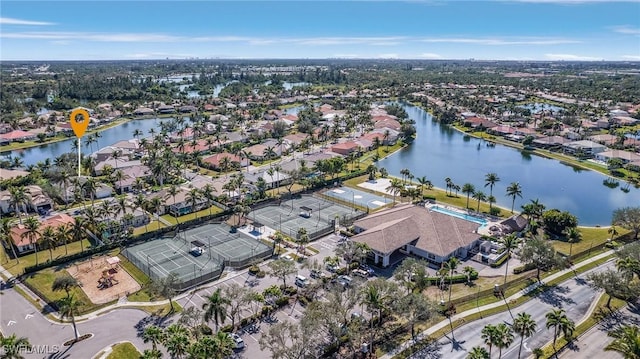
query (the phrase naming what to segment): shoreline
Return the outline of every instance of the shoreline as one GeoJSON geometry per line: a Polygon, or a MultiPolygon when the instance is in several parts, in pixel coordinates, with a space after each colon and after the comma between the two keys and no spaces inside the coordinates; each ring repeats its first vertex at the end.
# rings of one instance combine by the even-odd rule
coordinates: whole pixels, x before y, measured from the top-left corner
{"type": "MultiPolygon", "coordinates": [[[[467,132],[456,126],[451,124],[446,126],[448,126],[462,134],[470,137],[501,145],[522,151],[547,159],[559,161],[563,164],[580,168],[581,169],[599,173],[606,177],[630,184],[637,188],[640,188],[640,184],[636,184],[627,179],[619,178],[601,170],[590,167],[585,165],[575,158],[553,152],[543,149],[536,148],[532,150],[525,150],[524,146],[519,143],[508,141],[498,138],[488,139],[483,136],[479,136],[471,132],[467,132]]],[[[418,103],[411,103],[415,106],[418,107],[433,116],[432,112],[426,109],[418,103]]],[[[484,135],[487,132],[483,132],[484,135]]]]}

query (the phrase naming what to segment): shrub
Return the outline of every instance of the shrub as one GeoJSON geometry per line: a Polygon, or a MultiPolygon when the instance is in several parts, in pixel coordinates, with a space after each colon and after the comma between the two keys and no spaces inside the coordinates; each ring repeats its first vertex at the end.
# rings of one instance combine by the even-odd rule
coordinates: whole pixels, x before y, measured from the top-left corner
{"type": "Polygon", "coordinates": [[[287,295],[292,296],[296,294],[297,292],[297,288],[292,286],[287,286],[287,287],[283,289],[283,293],[287,295]]]}
{"type": "Polygon", "coordinates": [[[252,265],[249,269],[249,273],[252,275],[256,275],[259,271],[260,273],[260,268],[256,265],[252,265]]]}
{"type": "Polygon", "coordinates": [[[431,195],[423,195],[423,200],[428,201],[434,201],[434,202],[436,201],[436,197],[431,195]]]}
{"type": "Polygon", "coordinates": [[[222,332],[229,333],[233,332],[233,328],[232,325],[229,324],[221,327],[220,326],[220,331],[222,332]]]}
{"type": "Polygon", "coordinates": [[[347,269],[343,267],[341,267],[337,269],[336,272],[337,275],[343,275],[347,273],[347,269]]]}
{"type": "Polygon", "coordinates": [[[302,296],[298,298],[299,303],[303,306],[306,306],[309,302],[309,301],[306,297],[302,296]]]}
{"type": "Polygon", "coordinates": [[[201,324],[198,329],[203,335],[212,335],[213,333],[212,329],[207,325],[205,324],[201,324]]]}
{"type": "Polygon", "coordinates": [[[257,278],[264,278],[266,276],[266,272],[261,270],[257,272],[256,275],[257,278]]]}
{"type": "Polygon", "coordinates": [[[281,297],[279,297],[275,302],[275,304],[279,307],[281,307],[289,303],[289,297],[285,296],[281,297]]]}
{"type": "Polygon", "coordinates": [[[519,274],[536,268],[535,265],[536,264],[530,263],[528,264],[514,268],[513,271],[514,274],[519,274]]]}
{"type": "Polygon", "coordinates": [[[490,266],[494,268],[499,267],[510,257],[510,254],[503,256],[500,259],[494,263],[490,264],[490,266]]]}
{"type": "Polygon", "coordinates": [[[491,207],[490,214],[494,216],[499,216],[501,212],[501,209],[497,207],[491,207]]]}

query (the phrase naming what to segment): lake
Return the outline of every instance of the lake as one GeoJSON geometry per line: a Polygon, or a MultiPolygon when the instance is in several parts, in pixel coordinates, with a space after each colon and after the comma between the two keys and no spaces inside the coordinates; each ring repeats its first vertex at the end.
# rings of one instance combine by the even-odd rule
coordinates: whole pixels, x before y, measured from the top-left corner
{"type": "Polygon", "coordinates": [[[512,182],[519,182],[522,188],[523,198],[516,198],[516,211],[523,204],[537,198],[549,209],[554,208],[568,211],[577,216],[581,226],[610,225],[612,213],[615,209],[626,206],[638,206],[640,202],[640,190],[630,187],[628,194],[620,189],[626,186],[623,182],[618,188],[610,188],[603,185],[606,176],[593,171],[575,169],[556,160],[547,159],[499,144],[494,147],[487,147],[485,141],[467,136],[452,128],[434,121],[430,114],[418,107],[402,104],[406,111],[416,123],[417,139],[410,145],[378,163],[378,167],[384,167],[392,174],[399,177],[401,169],[408,168],[415,177],[426,176],[436,187],[445,188],[445,178],[450,177],[454,183],[461,186],[468,182],[474,184],[476,188],[489,194],[489,188],[484,188],[484,176],[491,171],[497,173],[501,181],[494,186],[493,192],[498,204],[506,208],[511,208],[511,198],[505,195],[506,187],[512,182]]]}
{"type": "MultiPolygon", "coordinates": [[[[159,133],[161,122],[170,121],[172,119],[156,119],[140,119],[127,122],[121,125],[110,128],[100,132],[100,137],[97,144],[92,145],[93,149],[90,149],[85,143],[86,135],[82,140],[82,154],[88,154],[101,148],[115,143],[119,141],[133,139],[133,133],[137,128],[143,132],[143,137],[149,137],[149,129],[153,128],[159,133]]],[[[20,157],[26,166],[35,164],[49,158],[52,160],[65,153],[74,152],[72,149],[72,143],[77,141],[76,137],[71,137],[67,140],[58,142],[20,150],[11,151],[9,155],[15,157],[20,157]]],[[[1,153],[5,155],[8,153],[1,153]]]]}

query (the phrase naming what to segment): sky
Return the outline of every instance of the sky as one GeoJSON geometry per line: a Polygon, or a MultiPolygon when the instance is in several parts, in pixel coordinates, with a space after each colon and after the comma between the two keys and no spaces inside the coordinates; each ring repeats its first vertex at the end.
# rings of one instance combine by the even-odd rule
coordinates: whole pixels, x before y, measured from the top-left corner
{"type": "Polygon", "coordinates": [[[0,6],[0,60],[99,60],[217,58],[368,58],[518,60],[640,61],[640,1],[568,0],[510,0],[476,1],[414,0],[404,1],[136,1],[95,0],[91,1],[59,1],[3,0],[0,6]]]}

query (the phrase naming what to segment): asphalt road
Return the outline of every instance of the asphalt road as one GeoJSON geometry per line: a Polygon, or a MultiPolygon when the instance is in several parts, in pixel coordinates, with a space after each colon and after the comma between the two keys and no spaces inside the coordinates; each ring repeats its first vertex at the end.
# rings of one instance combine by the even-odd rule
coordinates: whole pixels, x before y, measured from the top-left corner
{"type": "MultiPolygon", "coordinates": [[[[130,341],[141,351],[151,347],[138,337],[139,329],[157,320],[143,311],[135,309],[118,309],[90,320],[78,323],[79,334],[93,333],[97,335],[70,347],[64,347],[63,343],[74,337],[72,326],[68,324],[62,324],[50,321],[21,295],[11,288],[6,288],[0,292],[0,330],[6,335],[14,334],[29,338],[31,344],[38,349],[39,353],[22,353],[27,358],[47,358],[84,359],[91,358],[105,348],[119,341],[130,341]]],[[[257,332],[239,332],[246,344],[246,348],[236,354],[235,358],[262,358],[270,356],[260,350],[258,341],[263,332],[268,331],[268,326],[279,321],[297,321],[302,315],[302,306],[296,305],[276,312],[274,323],[260,323],[257,332]]],[[[177,300],[184,308],[194,306],[201,308],[206,299],[216,288],[227,286],[234,282],[244,286],[249,286],[247,279],[255,279],[255,277],[231,272],[226,279],[184,298],[177,300]]],[[[330,235],[312,244],[321,252],[313,257],[321,262],[324,257],[331,255],[338,242],[338,236],[330,235]]],[[[281,280],[267,276],[258,280],[257,285],[253,286],[254,290],[261,291],[274,284],[281,285],[281,280]]],[[[298,264],[298,273],[309,277],[309,269],[302,269],[298,264]]],[[[293,285],[295,273],[288,278],[287,283],[293,285]]],[[[169,325],[170,321],[158,324],[169,325]]],[[[227,319],[226,324],[231,322],[227,319]]]]}
{"type": "MultiPolygon", "coordinates": [[[[553,332],[545,328],[545,314],[555,308],[562,308],[566,310],[567,316],[576,322],[582,320],[596,296],[597,292],[589,286],[584,279],[589,272],[601,270],[609,265],[581,274],[579,278],[571,279],[553,289],[541,294],[533,299],[511,310],[514,316],[521,312],[528,312],[537,323],[537,331],[532,337],[525,339],[522,351],[522,358],[528,357],[534,348],[541,347],[552,339],[553,332]]],[[[481,337],[480,333],[484,326],[488,324],[496,325],[500,323],[512,324],[512,319],[508,311],[477,320],[454,330],[455,341],[450,334],[411,358],[441,358],[446,357],[447,359],[466,358],[470,350],[476,346],[482,346],[486,348],[481,337]]],[[[502,352],[502,358],[507,359],[517,358],[520,339],[516,334],[514,343],[502,352]]],[[[494,347],[492,355],[497,355],[497,351],[494,347]]],[[[580,356],[580,358],[591,358],[588,356],[580,356]]]]}
{"type": "Polygon", "coordinates": [[[628,306],[616,313],[585,333],[574,341],[572,345],[558,356],[564,359],[600,358],[613,359],[624,358],[620,353],[609,351],[605,352],[604,349],[613,339],[607,335],[607,332],[621,325],[640,325],[640,307],[638,303],[628,306]]]}

